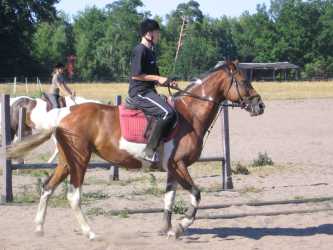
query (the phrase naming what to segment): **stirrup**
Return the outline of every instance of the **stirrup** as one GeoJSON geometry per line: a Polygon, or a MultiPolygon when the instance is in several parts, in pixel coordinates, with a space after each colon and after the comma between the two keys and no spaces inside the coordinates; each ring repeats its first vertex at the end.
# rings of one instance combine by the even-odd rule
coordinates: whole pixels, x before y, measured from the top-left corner
{"type": "Polygon", "coordinates": [[[141,157],[145,160],[153,163],[156,163],[160,161],[159,153],[156,151],[151,155],[152,154],[148,154],[144,152],[143,156],[141,157]]]}

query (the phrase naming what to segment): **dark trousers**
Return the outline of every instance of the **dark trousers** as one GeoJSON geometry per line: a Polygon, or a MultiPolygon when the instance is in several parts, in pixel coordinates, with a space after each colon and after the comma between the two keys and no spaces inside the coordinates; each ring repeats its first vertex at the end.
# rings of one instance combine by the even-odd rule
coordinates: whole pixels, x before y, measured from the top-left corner
{"type": "Polygon", "coordinates": [[[48,97],[51,102],[53,108],[60,108],[60,105],[58,101],[59,97],[59,96],[60,95],[51,93],[47,95],[49,96],[48,97]]]}
{"type": "Polygon", "coordinates": [[[138,94],[134,97],[131,97],[132,100],[137,108],[142,110],[146,115],[155,117],[158,120],[163,120],[167,126],[167,127],[171,129],[175,124],[177,120],[177,114],[175,110],[159,95],[153,91],[150,91],[144,94],[138,94]]]}

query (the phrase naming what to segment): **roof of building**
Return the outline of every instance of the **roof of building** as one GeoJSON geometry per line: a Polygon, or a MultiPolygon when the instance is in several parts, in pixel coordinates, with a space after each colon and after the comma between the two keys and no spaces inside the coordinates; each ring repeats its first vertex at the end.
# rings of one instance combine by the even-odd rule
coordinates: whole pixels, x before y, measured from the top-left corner
{"type": "MultiPolygon", "coordinates": [[[[240,63],[238,64],[239,68],[246,69],[259,69],[268,70],[275,69],[273,70],[284,69],[299,69],[299,66],[296,65],[288,62],[275,62],[271,63],[240,63]]],[[[217,65],[214,67],[216,67],[222,64],[223,62],[224,61],[219,61],[217,65]]]]}

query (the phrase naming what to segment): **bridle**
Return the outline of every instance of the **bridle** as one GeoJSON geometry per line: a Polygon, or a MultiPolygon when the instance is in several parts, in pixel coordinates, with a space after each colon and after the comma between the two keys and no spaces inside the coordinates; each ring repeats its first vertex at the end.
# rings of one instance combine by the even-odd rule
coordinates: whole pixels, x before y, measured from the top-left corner
{"type": "MultiPolygon", "coordinates": [[[[164,84],[167,85],[170,96],[173,96],[171,89],[174,89],[178,91],[184,96],[188,96],[204,101],[211,102],[220,107],[236,107],[245,108],[249,102],[252,97],[247,97],[243,98],[240,93],[239,87],[240,83],[239,82],[236,78],[235,76],[238,72],[238,71],[231,73],[231,79],[229,87],[225,96],[226,98],[228,95],[230,90],[235,83],[237,93],[240,101],[238,102],[228,103],[215,101],[214,98],[205,96],[200,96],[179,88],[180,87],[175,87],[170,85],[170,82],[174,81],[176,79],[172,78],[168,78],[167,82],[164,84]]],[[[246,90],[248,93],[249,89],[248,86],[246,86],[246,90]]]]}

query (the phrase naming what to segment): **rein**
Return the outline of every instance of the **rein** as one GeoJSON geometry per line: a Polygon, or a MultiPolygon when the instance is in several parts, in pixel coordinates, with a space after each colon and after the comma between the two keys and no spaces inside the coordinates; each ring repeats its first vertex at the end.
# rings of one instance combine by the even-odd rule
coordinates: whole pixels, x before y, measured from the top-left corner
{"type": "Polygon", "coordinates": [[[195,95],[192,93],[184,90],[178,87],[169,86],[171,85],[168,82],[173,81],[170,79],[168,79],[167,82],[167,85],[170,96],[173,96],[171,89],[177,90],[185,96],[189,96],[203,101],[206,101],[214,103],[216,105],[223,107],[242,107],[243,105],[239,103],[232,103],[224,104],[226,103],[217,102],[211,97],[207,97],[195,95]]]}

